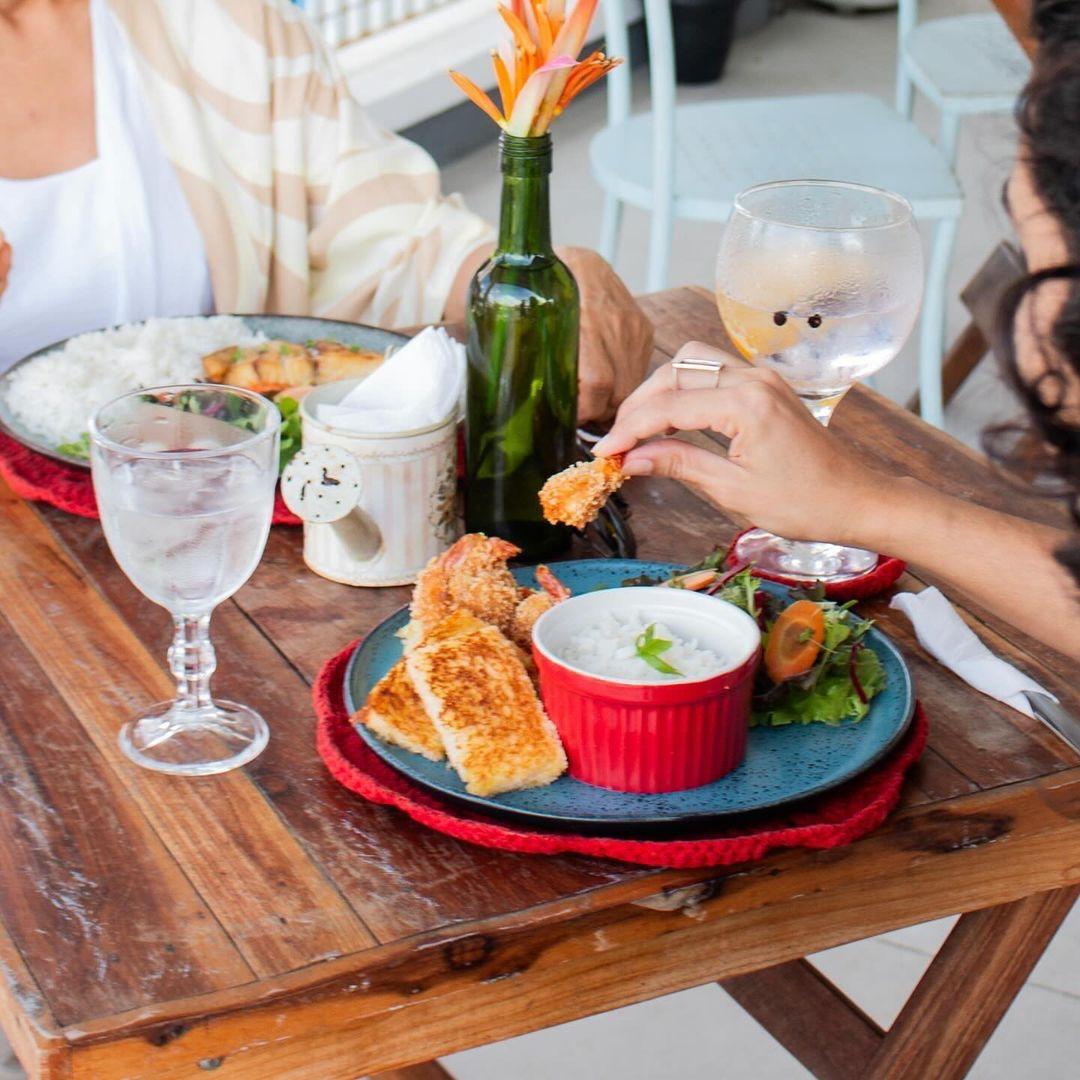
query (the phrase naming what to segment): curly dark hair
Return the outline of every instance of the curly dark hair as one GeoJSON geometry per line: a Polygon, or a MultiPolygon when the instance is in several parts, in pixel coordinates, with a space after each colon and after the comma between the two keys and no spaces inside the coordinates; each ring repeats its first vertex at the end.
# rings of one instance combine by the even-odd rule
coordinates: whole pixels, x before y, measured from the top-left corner
{"type": "MultiPolygon", "coordinates": [[[[1025,403],[1030,420],[1028,426],[1004,425],[987,432],[986,446],[989,453],[1035,483],[1037,488],[1068,501],[1074,519],[1080,526],[1080,428],[1075,407],[1066,407],[1066,396],[1080,380],[1080,0],[1035,0],[1031,26],[1038,48],[1032,75],[1019,100],[1016,113],[1022,139],[1024,159],[1037,192],[1049,212],[1059,221],[1067,246],[1069,263],[1025,275],[1005,295],[1000,313],[1000,350],[1007,375],[1025,403]],[[1050,279],[1070,281],[1066,299],[1043,346],[1044,371],[1033,381],[1022,376],[1015,354],[1014,323],[1023,299],[1050,279]]],[[[1080,584],[1080,541],[1074,536],[1056,555],[1080,584]]]]}

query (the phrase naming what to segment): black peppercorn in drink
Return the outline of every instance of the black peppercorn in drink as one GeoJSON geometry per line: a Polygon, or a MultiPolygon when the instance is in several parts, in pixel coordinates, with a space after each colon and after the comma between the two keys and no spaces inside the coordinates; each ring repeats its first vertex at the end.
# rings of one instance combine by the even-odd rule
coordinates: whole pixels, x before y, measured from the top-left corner
{"type": "Polygon", "coordinates": [[[919,310],[923,279],[921,247],[908,204],[898,195],[861,185],[808,180],[762,184],[739,194],[722,236],[716,272],[717,302],[724,325],[736,348],[749,360],[776,369],[823,423],[851,384],[875,373],[896,356],[911,330],[919,310]]]}
{"type": "MultiPolygon", "coordinates": [[[[717,303],[723,324],[733,344],[747,360],[774,368],[812,408],[833,408],[852,383],[878,371],[895,356],[910,332],[914,316],[910,302],[880,307],[865,303],[863,290],[850,288],[852,265],[846,258],[834,284],[823,284],[823,270],[820,257],[813,268],[813,279],[800,283],[797,270],[780,281],[776,266],[758,265],[754,273],[746,265],[717,287],[717,303]]],[[[873,279],[872,269],[862,276],[873,279]]]]}

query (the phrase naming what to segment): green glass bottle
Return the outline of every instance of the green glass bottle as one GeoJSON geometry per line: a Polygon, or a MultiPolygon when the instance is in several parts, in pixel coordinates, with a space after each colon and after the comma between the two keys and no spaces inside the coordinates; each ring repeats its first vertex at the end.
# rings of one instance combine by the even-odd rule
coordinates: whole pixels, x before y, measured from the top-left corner
{"type": "Polygon", "coordinates": [[[570,530],[545,523],[537,497],[544,480],[574,461],[578,372],[579,294],[573,275],[555,254],[551,244],[548,179],[552,165],[551,136],[518,137],[502,135],[500,142],[503,183],[498,246],[471,282],[467,306],[468,360],[466,428],[467,461],[466,528],[505,538],[519,546],[527,560],[547,558],[569,547],[570,530]]]}

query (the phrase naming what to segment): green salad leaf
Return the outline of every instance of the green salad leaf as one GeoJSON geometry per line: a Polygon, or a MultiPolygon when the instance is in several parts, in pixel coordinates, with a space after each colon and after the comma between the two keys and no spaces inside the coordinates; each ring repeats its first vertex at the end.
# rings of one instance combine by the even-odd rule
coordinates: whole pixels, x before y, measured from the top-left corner
{"type": "Polygon", "coordinates": [[[301,449],[302,439],[302,430],[299,412],[299,405],[296,399],[287,396],[277,399],[276,404],[281,417],[280,438],[279,473],[283,471],[295,455],[301,449]]]}
{"type": "Polygon", "coordinates": [[[868,714],[870,700],[885,686],[885,673],[877,654],[865,646],[857,649],[853,667],[864,696],[860,696],[850,672],[851,650],[850,646],[827,660],[817,678],[805,688],[798,680],[785,686],[783,693],[772,698],[755,699],[751,723],[756,726],[779,726],[820,722],[834,726],[846,721],[860,721],[868,714]]]}
{"type": "Polygon", "coordinates": [[[84,432],[75,440],[60,444],[56,447],[57,451],[66,455],[84,460],[88,460],[90,456],[90,443],[88,433],[84,432]]]}
{"type": "MultiPolygon", "coordinates": [[[[856,616],[852,610],[854,602],[839,604],[823,599],[815,599],[824,611],[825,635],[818,658],[811,669],[797,678],[781,684],[773,684],[764,675],[755,695],[752,716],[752,725],[769,726],[816,722],[834,725],[847,721],[857,722],[867,716],[870,700],[885,686],[885,673],[879,658],[862,640],[873,624],[856,616]]],[[[763,637],[766,646],[772,619],[768,619],[763,637]]],[[[793,599],[810,599],[810,596],[793,593],[793,599]]]]}

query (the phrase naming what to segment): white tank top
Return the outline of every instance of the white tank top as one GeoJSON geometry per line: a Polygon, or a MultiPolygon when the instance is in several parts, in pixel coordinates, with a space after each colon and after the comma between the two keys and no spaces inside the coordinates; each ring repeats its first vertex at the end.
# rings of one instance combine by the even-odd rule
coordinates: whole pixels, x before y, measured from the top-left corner
{"type": "Polygon", "coordinates": [[[214,310],[209,270],[202,238],[174,171],[156,136],[127,42],[103,0],[90,0],[94,76],[97,158],[64,173],[31,179],[0,179],[0,229],[12,247],[12,265],[6,290],[0,296],[0,372],[38,348],[79,333],[154,316],[206,314],[214,310]]]}

